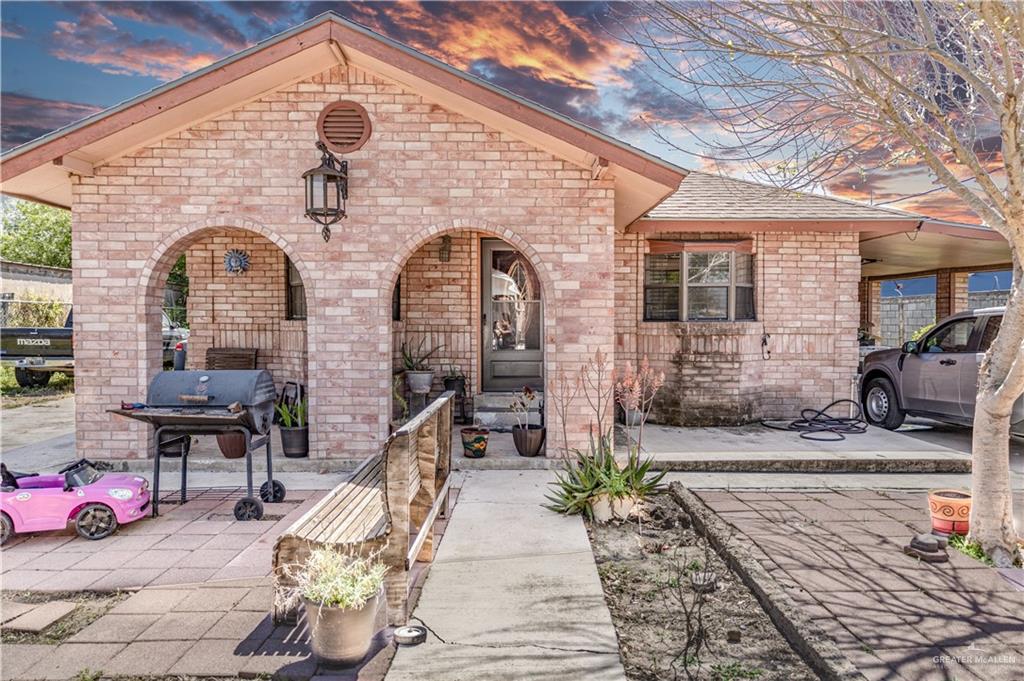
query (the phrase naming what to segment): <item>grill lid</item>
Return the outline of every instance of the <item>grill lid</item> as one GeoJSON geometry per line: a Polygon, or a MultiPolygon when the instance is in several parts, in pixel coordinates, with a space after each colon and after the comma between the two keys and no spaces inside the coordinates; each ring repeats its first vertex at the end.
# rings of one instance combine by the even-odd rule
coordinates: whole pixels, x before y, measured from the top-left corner
{"type": "Polygon", "coordinates": [[[211,370],[207,371],[167,371],[157,374],[150,383],[147,400],[148,407],[225,407],[237,401],[247,408],[257,407],[273,403],[276,398],[276,391],[271,374],[265,370],[211,370]]]}

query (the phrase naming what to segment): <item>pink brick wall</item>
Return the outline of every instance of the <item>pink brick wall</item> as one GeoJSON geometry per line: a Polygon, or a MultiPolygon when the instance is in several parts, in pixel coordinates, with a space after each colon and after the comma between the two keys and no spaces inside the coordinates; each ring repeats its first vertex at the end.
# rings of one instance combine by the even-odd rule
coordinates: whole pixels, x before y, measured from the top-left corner
{"type": "MultiPolygon", "coordinates": [[[[665,371],[667,380],[652,421],[689,425],[735,424],[766,417],[794,417],[802,407],[822,407],[833,400],[848,397],[857,364],[858,286],[860,263],[856,234],[822,233],[767,233],[754,235],[757,322],[643,322],[643,266],[647,240],[641,235],[620,235],[616,241],[616,364],[647,355],[654,365],[665,371]],[[762,321],[770,335],[771,360],[761,359],[762,321]]],[[[684,240],[745,238],[738,235],[663,235],[651,237],[684,240]]]]}
{"type": "MultiPolygon", "coordinates": [[[[105,413],[123,399],[142,399],[151,376],[160,369],[159,307],[167,272],[180,252],[221,228],[245,229],[264,236],[288,254],[306,282],[312,457],[361,457],[377,450],[387,432],[392,362],[391,291],[400,270],[416,250],[447,232],[473,230],[502,238],[523,252],[537,268],[546,303],[545,368],[550,377],[559,367],[574,370],[597,349],[613,349],[613,216],[614,192],[611,179],[593,180],[589,172],[363,72],[336,67],[99,167],[95,176],[75,180],[73,237],[78,453],[120,459],[145,456],[147,428],[105,413]],[[316,117],[326,104],[344,98],[364,104],[373,123],[373,134],[364,148],[350,155],[349,218],[334,227],[334,238],[325,245],[315,225],[303,217],[302,173],[320,160],[314,149],[316,117]]],[[[570,439],[581,445],[588,420],[580,403],[570,416],[570,439]]]]}
{"type": "Polygon", "coordinates": [[[287,319],[286,286],[286,257],[283,251],[263,236],[245,230],[211,230],[187,250],[186,264],[189,280],[187,311],[190,328],[187,364],[188,369],[204,369],[207,348],[241,347],[258,349],[257,366],[272,373],[278,386],[289,380],[306,383],[306,321],[287,319]],[[232,249],[243,250],[250,258],[250,270],[236,275],[225,271],[223,260],[225,252],[232,249]]]}

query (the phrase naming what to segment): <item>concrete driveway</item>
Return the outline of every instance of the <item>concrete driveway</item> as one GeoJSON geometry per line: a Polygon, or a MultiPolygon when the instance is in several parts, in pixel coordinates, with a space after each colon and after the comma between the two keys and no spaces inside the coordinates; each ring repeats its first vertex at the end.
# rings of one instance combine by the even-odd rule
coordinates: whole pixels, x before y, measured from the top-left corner
{"type": "MultiPolygon", "coordinates": [[[[970,428],[942,423],[922,418],[910,417],[897,433],[933,445],[937,445],[965,453],[970,453],[973,430],[970,428]]],[[[1024,475],[1024,438],[1010,437],[1010,469],[1024,475]]]]}

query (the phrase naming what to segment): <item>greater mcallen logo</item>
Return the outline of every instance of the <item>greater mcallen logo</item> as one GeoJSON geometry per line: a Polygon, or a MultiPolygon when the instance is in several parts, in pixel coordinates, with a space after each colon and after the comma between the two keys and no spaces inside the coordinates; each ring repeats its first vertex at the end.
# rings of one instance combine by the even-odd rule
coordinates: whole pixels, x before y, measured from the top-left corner
{"type": "Polygon", "coordinates": [[[17,338],[17,346],[50,346],[50,339],[44,338],[17,338]]]}

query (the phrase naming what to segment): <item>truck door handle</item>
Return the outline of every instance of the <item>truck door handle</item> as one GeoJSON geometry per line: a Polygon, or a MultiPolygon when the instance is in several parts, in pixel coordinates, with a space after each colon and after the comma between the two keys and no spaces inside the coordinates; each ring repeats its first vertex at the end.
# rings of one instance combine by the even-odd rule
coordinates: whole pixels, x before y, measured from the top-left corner
{"type": "Polygon", "coordinates": [[[957,364],[957,360],[951,359],[944,359],[939,362],[942,365],[950,366],[955,365],[957,364]]]}

